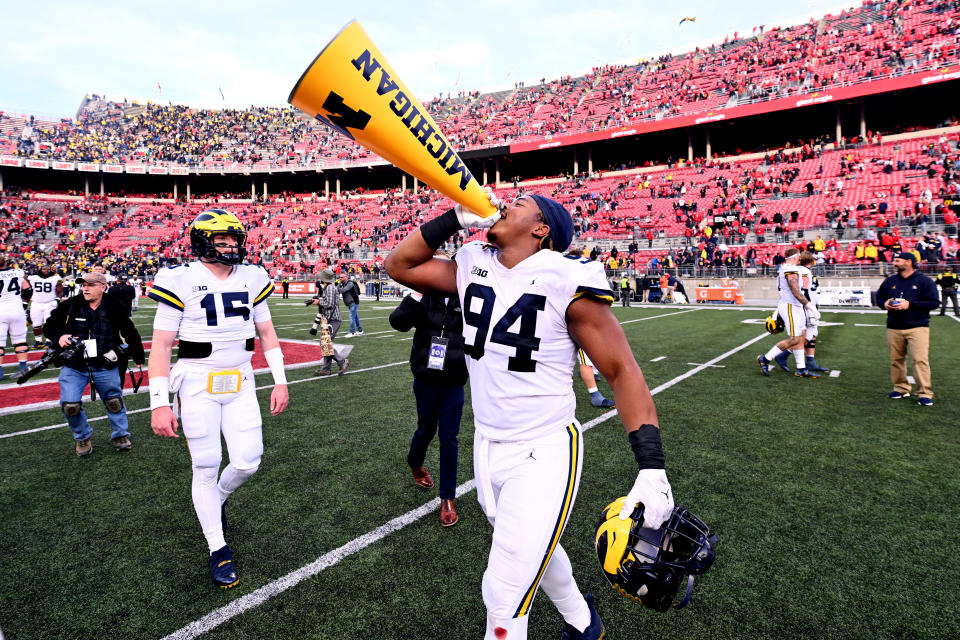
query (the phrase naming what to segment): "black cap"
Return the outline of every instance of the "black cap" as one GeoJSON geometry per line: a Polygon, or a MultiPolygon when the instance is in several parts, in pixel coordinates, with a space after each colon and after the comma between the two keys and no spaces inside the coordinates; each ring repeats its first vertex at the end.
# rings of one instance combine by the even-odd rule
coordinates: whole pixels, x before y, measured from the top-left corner
{"type": "Polygon", "coordinates": [[[898,258],[906,260],[910,260],[916,267],[918,263],[917,255],[912,252],[908,251],[904,251],[897,254],[894,258],[898,258]]]}

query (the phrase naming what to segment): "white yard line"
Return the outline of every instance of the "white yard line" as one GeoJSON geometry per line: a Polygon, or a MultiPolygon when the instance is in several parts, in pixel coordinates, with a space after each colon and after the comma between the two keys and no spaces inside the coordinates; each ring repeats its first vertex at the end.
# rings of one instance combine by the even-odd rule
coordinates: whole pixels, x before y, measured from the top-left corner
{"type": "Polygon", "coordinates": [[[666,356],[660,356],[650,360],[650,362],[657,362],[666,359],[666,356]]]}
{"type": "Polygon", "coordinates": [[[665,317],[688,313],[700,310],[697,308],[693,308],[675,312],[646,317],[620,322],[621,325],[665,317]]]}
{"type": "MultiPolygon", "coordinates": [[[[309,564],[287,574],[215,610],[203,617],[166,636],[163,640],[190,640],[212,630],[227,621],[259,605],[293,587],[393,533],[421,519],[439,508],[440,498],[434,499],[321,556],[309,564]]],[[[676,377],[652,390],[650,394],[655,395],[671,387],[685,379],[769,336],[766,332],[686,373],[676,377]]],[[[611,410],[582,425],[582,431],[586,431],[617,415],[616,410],[611,410]]],[[[456,488],[457,498],[475,489],[475,480],[471,479],[456,488]]]]}

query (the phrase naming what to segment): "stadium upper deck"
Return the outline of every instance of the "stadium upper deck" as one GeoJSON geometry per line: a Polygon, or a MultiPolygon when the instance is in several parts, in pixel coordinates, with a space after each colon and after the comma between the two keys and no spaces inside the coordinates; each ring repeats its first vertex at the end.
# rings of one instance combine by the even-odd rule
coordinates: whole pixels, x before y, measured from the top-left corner
{"type": "MultiPolygon", "coordinates": [[[[427,106],[453,144],[463,150],[509,145],[511,152],[623,136],[911,87],[960,77],[950,65],[960,61],[960,7],[943,0],[916,0],[905,2],[865,2],[861,7],[785,29],[755,30],[754,34],[676,56],[667,56],[630,66],[603,66],[586,75],[493,94],[468,93],[458,98],[430,100],[427,106]]],[[[0,114],[0,165],[116,172],[186,175],[190,171],[243,172],[379,164],[380,158],[291,109],[205,110],[173,105],[115,103],[95,95],[85,99],[77,120],[50,121],[35,117],[0,114]]]]}
{"type": "MultiPolygon", "coordinates": [[[[708,244],[728,246],[724,258],[747,258],[748,251],[759,262],[783,251],[784,243],[825,237],[824,258],[839,263],[857,261],[856,244],[869,240],[879,249],[896,245],[908,249],[920,244],[927,224],[945,225],[944,257],[956,251],[956,215],[949,207],[960,195],[956,167],[958,133],[905,139],[829,151],[808,146],[749,160],[654,170],[636,170],[533,181],[519,188],[557,198],[574,213],[578,245],[634,245],[635,250],[617,265],[644,269],[652,258],[702,259],[708,244]]],[[[427,189],[417,194],[408,191],[356,194],[328,200],[309,194],[288,194],[263,202],[239,201],[224,205],[236,211],[248,227],[250,255],[276,271],[305,275],[325,266],[373,269],[396,243],[424,220],[451,206],[448,200],[427,189]]],[[[150,202],[149,198],[59,201],[35,197],[7,199],[0,208],[4,223],[0,241],[28,252],[42,243],[54,255],[93,250],[100,256],[123,255],[179,260],[190,256],[182,226],[211,202],[150,202]]],[[[500,197],[513,197],[518,191],[501,184],[500,197]]]]}

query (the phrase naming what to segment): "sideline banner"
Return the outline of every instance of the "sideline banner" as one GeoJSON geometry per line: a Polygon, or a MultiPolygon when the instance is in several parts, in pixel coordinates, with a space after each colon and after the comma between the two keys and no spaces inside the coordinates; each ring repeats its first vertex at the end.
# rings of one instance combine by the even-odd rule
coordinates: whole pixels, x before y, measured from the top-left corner
{"type": "Polygon", "coordinates": [[[479,182],[475,179],[426,110],[409,90],[359,24],[353,20],[341,30],[319,54],[299,79],[288,97],[289,103],[365,147],[459,203],[483,216],[496,214],[479,182]]]}
{"type": "Polygon", "coordinates": [[[865,286],[857,287],[825,287],[823,286],[818,289],[819,297],[818,306],[860,306],[871,307],[871,292],[870,288],[865,286]]]}

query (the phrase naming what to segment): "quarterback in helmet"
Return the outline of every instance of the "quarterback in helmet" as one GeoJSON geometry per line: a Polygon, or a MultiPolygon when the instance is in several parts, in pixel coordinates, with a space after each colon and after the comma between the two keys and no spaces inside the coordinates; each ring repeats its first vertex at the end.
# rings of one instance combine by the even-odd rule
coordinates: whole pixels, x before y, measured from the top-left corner
{"type": "Polygon", "coordinates": [[[281,414],[289,403],[281,349],[266,301],[275,286],[263,268],[244,263],[246,234],[242,224],[233,214],[218,208],[201,212],[190,227],[191,250],[198,260],[187,264],[160,269],[148,295],[159,303],[154,321],[153,343],[149,361],[152,430],[160,436],[177,437],[178,422],[168,395],[173,391],[193,465],[192,500],[210,552],[208,562],[213,582],[223,589],[239,583],[231,549],[225,541],[226,501],[231,494],[257,471],[263,450],[261,419],[251,359],[257,334],[275,382],[270,401],[271,416],[281,414]],[[218,477],[221,462],[221,434],[227,445],[230,460],[218,477]],[[170,361],[173,342],[179,336],[178,361],[171,369],[170,361]]]}

